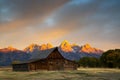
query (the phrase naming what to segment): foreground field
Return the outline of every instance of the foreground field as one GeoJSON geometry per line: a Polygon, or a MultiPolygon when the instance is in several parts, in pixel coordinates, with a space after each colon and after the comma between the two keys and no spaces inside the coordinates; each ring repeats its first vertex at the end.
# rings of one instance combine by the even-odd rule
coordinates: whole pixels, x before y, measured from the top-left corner
{"type": "Polygon", "coordinates": [[[109,69],[93,68],[79,68],[78,71],[45,71],[29,72],[11,72],[13,71],[9,68],[0,68],[0,80],[120,80],[120,70],[118,69],[109,69]]]}

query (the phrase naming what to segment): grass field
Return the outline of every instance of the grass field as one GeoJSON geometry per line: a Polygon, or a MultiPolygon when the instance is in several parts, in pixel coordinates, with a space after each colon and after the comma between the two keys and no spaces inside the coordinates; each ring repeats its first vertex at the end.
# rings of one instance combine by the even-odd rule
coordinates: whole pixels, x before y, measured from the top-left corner
{"type": "Polygon", "coordinates": [[[76,71],[45,71],[29,72],[14,72],[10,69],[12,68],[0,68],[0,80],[120,80],[120,69],[111,69],[95,68],[80,68],[76,71]]]}

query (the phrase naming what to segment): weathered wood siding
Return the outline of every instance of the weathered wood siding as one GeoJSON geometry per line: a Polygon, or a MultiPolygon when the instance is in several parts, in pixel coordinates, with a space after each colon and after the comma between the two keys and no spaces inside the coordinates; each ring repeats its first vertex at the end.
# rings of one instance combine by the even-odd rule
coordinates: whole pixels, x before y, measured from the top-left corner
{"type": "Polygon", "coordinates": [[[52,51],[54,52],[50,54],[47,58],[48,66],[48,70],[64,70],[64,64],[63,66],[64,62],[64,59],[62,55],[57,51],[59,50],[54,50],[56,51],[52,51]]]}
{"type": "Polygon", "coordinates": [[[12,68],[13,66],[13,71],[29,71],[28,64],[13,64],[13,65],[12,68]]]}

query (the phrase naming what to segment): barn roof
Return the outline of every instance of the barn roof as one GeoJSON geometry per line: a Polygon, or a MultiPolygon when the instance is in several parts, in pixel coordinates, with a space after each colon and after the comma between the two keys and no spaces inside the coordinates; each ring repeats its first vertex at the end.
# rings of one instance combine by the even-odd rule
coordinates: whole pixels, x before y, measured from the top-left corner
{"type": "Polygon", "coordinates": [[[66,59],[72,61],[76,61],[80,59],[78,54],[74,53],[67,53],[63,52],[57,47],[53,48],[47,50],[39,51],[33,55],[31,59],[30,60],[19,63],[17,64],[28,63],[33,62],[38,60],[47,58],[49,54],[51,54],[54,50],[58,50],[59,53],[66,59]]]}
{"type": "Polygon", "coordinates": [[[47,58],[48,55],[53,52],[56,48],[57,47],[45,50],[39,51],[34,55],[33,54],[32,59],[37,59],[35,58],[39,59],[42,59],[47,58]]]}
{"type": "Polygon", "coordinates": [[[58,51],[65,59],[73,61],[79,60],[80,58],[78,53],[72,53],[74,52],[68,53],[66,53],[60,50],[60,48],[56,47],[54,48],[53,48],[46,50],[40,51],[31,58],[33,59],[37,59],[35,58],[40,59],[42,59],[47,58],[49,54],[53,52],[54,50],[58,50],[58,51]]]}

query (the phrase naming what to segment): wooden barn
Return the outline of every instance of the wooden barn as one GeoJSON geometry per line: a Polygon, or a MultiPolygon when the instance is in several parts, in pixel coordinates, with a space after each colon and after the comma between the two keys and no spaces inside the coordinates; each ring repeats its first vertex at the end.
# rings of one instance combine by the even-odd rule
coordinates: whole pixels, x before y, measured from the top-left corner
{"type": "Polygon", "coordinates": [[[54,48],[47,50],[41,51],[37,54],[34,56],[34,58],[28,61],[14,64],[12,64],[13,70],[14,71],[29,71],[44,70],[52,71],[59,70],[75,70],[77,69],[77,65],[74,59],[70,59],[66,57],[68,56],[64,55],[68,53],[61,53],[57,47],[55,48],[54,48]]]}

